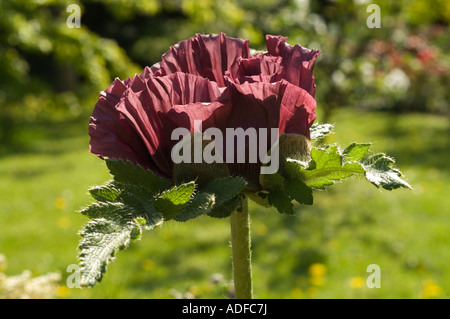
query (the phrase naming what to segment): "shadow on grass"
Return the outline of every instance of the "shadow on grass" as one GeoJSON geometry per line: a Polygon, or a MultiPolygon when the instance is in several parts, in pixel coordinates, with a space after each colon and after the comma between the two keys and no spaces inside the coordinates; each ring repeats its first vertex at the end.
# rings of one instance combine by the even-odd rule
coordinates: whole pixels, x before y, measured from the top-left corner
{"type": "Polygon", "coordinates": [[[404,115],[400,114],[392,114],[390,113],[384,125],[380,127],[378,133],[383,136],[383,139],[390,141],[386,143],[387,146],[386,153],[395,158],[397,163],[403,166],[414,166],[431,167],[448,170],[450,169],[450,121],[438,124],[428,118],[426,113],[423,122],[416,118],[409,123],[405,119],[404,115]]]}
{"type": "Polygon", "coordinates": [[[83,115],[76,118],[69,118],[62,120],[53,120],[39,119],[32,121],[20,121],[16,120],[14,124],[9,128],[8,132],[1,135],[0,148],[0,158],[12,155],[33,154],[43,154],[58,155],[67,152],[68,149],[72,149],[76,147],[82,147],[82,143],[88,139],[88,131],[89,115],[83,115]]]}
{"type": "MultiPolygon", "coordinates": [[[[164,253],[153,255],[152,259],[155,259],[158,267],[166,267],[165,275],[157,275],[159,271],[148,271],[143,270],[141,261],[135,264],[133,268],[137,275],[133,277],[129,284],[133,289],[150,292],[162,289],[169,290],[173,289],[182,293],[188,291],[191,285],[199,286],[209,282],[212,275],[229,268],[229,272],[231,275],[231,260],[223,257],[223,261],[215,261],[213,266],[208,263],[207,259],[203,262],[198,262],[192,263],[192,261],[205,256],[205,259],[212,255],[223,256],[217,249],[218,242],[203,241],[197,240],[195,244],[177,243],[171,245],[169,251],[165,250],[164,253]],[[189,277],[189,281],[185,280],[189,277]]],[[[143,254],[149,255],[149,251],[144,251],[142,246],[134,248],[141,249],[143,254]]],[[[228,249],[225,243],[221,243],[225,249],[228,249]]],[[[207,297],[200,295],[199,298],[207,297]]],[[[228,273],[223,276],[228,277],[228,273]]]]}

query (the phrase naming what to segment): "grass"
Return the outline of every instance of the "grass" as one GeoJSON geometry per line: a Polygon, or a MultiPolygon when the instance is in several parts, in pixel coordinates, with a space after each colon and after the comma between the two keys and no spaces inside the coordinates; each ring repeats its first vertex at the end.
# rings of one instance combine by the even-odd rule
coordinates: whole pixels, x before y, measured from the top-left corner
{"type": "MultiPolygon", "coordinates": [[[[358,112],[342,108],[332,116],[336,132],[327,141],[345,146],[351,142],[374,142],[374,149],[392,155],[414,190],[383,191],[357,178],[340,183],[325,191],[315,193],[313,206],[297,206],[295,217],[282,216],[272,209],[262,209],[251,204],[252,225],[254,292],[256,298],[416,298],[427,297],[448,298],[450,291],[449,253],[450,186],[449,120],[437,116],[421,114],[396,115],[358,112]],[[381,270],[381,288],[367,289],[366,280],[370,274],[366,270],[369,264],[378,264],[381,270]]],[[[75,211],[90,202],[87,187],[109,180],[109,175],[103,162],[87,152],[88,139],[86,122],[36,124],[22,128],[15,139],[23,144],[0,156],[0,252],[8,258],[7,275],[17,275],[27,268],[37,275],[58,270],[63,276],[59,298],[173,298],[177,296],[194,296],[198,298],[229,298],[231,289],[231,257],[229,220],[204,217],[185,223],[168,222],[162,227],[147,233],[127,250],[119,252],[116,260],[110,265],[102,282],[93,289],[65,289],[68,265],[77,263],[77,233],[88,220],[75,211]]]]}

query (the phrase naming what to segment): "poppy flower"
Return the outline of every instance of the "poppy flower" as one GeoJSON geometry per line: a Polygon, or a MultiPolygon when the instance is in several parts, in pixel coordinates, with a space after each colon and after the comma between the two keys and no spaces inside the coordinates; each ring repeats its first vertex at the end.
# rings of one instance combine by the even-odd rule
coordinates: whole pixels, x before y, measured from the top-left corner
{"type": "MultiPolygon", "coordinates": [[[[116,158],[130,161],[169,179],[173,179],[174,164],[170,153],[177,141],[170,138],[176,128],[185,128],[190,132],[197,131],[196,123],[201,123],[202,130],[217,128],[225,134],[226,128],[267,128],[278,128],[279,133],[302,135],[309,139],[309,130],[316,117],[314,111],[316,107],[313,68],[319,51],[306,49],[299,45],[292,46],[286,43],[286,37],[266,35],[267,52],[251,54],[248,40],[229,37],[222,33],[216,35],[198,35],[173,46],[162,57],[161,62],[145,68],[142,74],[123,80],[115,79],[111,86],[101,92],[90,119],[89,130],[90,138],[90,152],[102,158],[116,158]]],[[[230,174],[240,176],[252,181],[257,181],[261,164],[261,160],[251,165],[247,163],[227,163],[230,174]]],[[[267,138],[268,150],[272,146],[271,139],[267,138]]]]}

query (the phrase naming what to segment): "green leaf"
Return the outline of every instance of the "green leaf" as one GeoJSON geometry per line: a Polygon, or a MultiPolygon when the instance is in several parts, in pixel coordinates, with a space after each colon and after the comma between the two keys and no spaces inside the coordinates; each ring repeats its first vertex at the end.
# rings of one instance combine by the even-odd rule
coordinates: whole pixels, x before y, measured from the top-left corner
{"type": "Polygon", "coordinates": [[[200,193],[195,194],[193,199],[188,203],[174,219],[175,220],[180,222],[184,222],[197,217],[201,215],[209,213],[215,203],[215,196],[216,195],[202,192],[198,192],[200,193]]]}
{"type": "Polygon", "coordinates": [[[110,218],[131,217],[141,216],[141,217],[146,219],[149,224],[159,223],[163,217],[160,213],[156,211],[153,202],[153,195],[149,190],[139,186],[119,183],[114,181],[110,181],[100,186],[96,186],[89,189],[91,195],[99,202],[94,202],[89,206],[81,210],[80,213],[90,217],[92,219],[106,217],[110,218]]]}
{"type": "Polygon", "coordinates": [[[292,202],[294,198],[298,203],[303,204],[311,205],[313,201],[312,194],[312,189],[303,183],[301,180],[297,179],[286,178],[278,173],[267,175],[260,179],[263,187],[267,192],[267,194],[260,192],[260,194],[254,194],[251,198],[258,203],[259,201],[264,207],[266,202],[270,205],[275,207],[281,214],[294,214],[292,202]]]}
{"type": "MultiPolygon", "coordinates": [[[[348,177],[355,175],[363,175],[373,184],[378,187],[382,187],[389,190],[401,187],[411,188],[409,184],[402,180],[400,171],[392,167],[395,161],[384,154],[378,154],[371,156],[367,155],[371,144],[361,144],[353,143],[341,152],[337,146],[330,146],[325,149],[319,148],[313,148],[311,152],[311,159],[308,163],[290,159],[286,160],[286,173],[289,179],[298,180],[302,181],[307,186],[316,189],[322,189],[348,177]]],[[[291,197],[296,194],[290,194],[291,197]]]]}
{"type": "Polygon", "coordinates": [[[341,155],[339,154],[339,150],[337,146],[330,146],[326,149],[314,148],[311,152],[311,158],[315,166],[315,169],[335,167],[339,167],[341,164],[341,155]]]}
{"type": "Polygon", "coordinates": [[[92,197],[99,201],[104,202],[109,201],[113,201],[117,200],[120,196],[120,191],[119,189],[115,187],[115,182],[111,181],[104,184],[105,185],[95,186],[90,188],[89,191],[92,197]]]}
{"type": "Polygon", "coordinates": [[[304,170],[304,163],[289,159],[286,164],[286,170],[290,178],[299,179],[309,187],[317,189],[323,189],[327,186],[333,185],[335,182],[351,176],[355,174],[363,174],[364,170],[360,164],[354,163],[343,164],[342,157],[337,146],[331,146],[327,149],[313,148],[311,152],[311,160],[308,164],[308,168],[304,170]]]}
{"type": "Polygon", "coordinates": [[[218,179],[214,180],[207,184],[201,191],[216,195],[216,203],[220,204],[235,197],[237,195],[244,189],[247,184],[243,178],[239,177],[231,177],[231,176],[218,179]]]}
{"type": "Polygon", "coordinates": [[[287,179],[284,186],[285,191],[288,196],[293,199],[297,201],[298,203],[308,205],[312,205],[313,203],[313,198],[312,189],[300,180],[296,179],[287,179]]]}
{"type": "Polygon", "coordinates": [[[191,199],[195,191],[195,182],[189,182],[172,188],[165,191],[158,196],[155,200],[154,205],[156,209],[164,215],[164,219],[168,220],[173,218],[178,215],[181,211],[191,199]]]}
{"type": "Polygon", "coordinates": [[[115,218],[121,215],[121,214],[126,215],[132,215],[132,209],[129,213],[127,210],[129,209],[124,203],[120,202],[95,202],[79,211],[82,214],[88,216],[92,219],[101,218],[115,218]]]}
{"type": "Polygon", "coordinates": [[[345,162],[351,162],[358,161],[365,157],[371,146],[371,144],[370,143],[360,144],[357,143],[353,143],[346,147],[343,152],[345,162]]]}
{"type": "Polygon", "coordinates": [[[122,183],[138,185],[146,188],[155,193],[161,192],[171,187],[172,185],[170,181],[155,174],[152,171],[144,169],[142,166],[136,165],[129,161],[125,161],[118,159],[107,158],[105,161],[110,172],[114,176],[114,180],[122,183]]]}
{"type": "Polygon", "coordinates": [[[277,189],[279,190],[273,190],[269,192],[268,196],[268,200],[269,204],[273,205],[278,211],[280,213],[289,215],[293,215],[294,213],[293,209],[293,205],[290,198],[289,197],[282,189],[277,189]]]}
{"type": "Polygon", "coordinates": [[[93,187],[89,190],[91,194],[98,201],[79,211],[92,219],[80,233],[81,238],[79,247],[80,251],[81,281],[81,286],[93,286],[96,281],[100,281],[107,266],[114,258],[118,250],[126,248],[131,241],[139,239],[143,231],[153,229],[164,221],[163,215],[156,210],[153,203],[154,196],[150,190],[141,186],[125,184],[114,181],[109,181],[103,185],[93,187]]]}
{"type": "Polygon", "coordinates": [[[413,188],[405,181],[401,179],[402,175],[400,171],[392,166],[396,163],[392,158],[388,157],[384,154],[376,154],[367,158],[362,161],[362,165],[366,171],[365,175],[368,180],[377,187],[381,187],[385,189],[390,190],[396,189],[401,187],[411,189],[413,188]]]}
{"type": "Polygon", "coordinates": [[[202,190],[204,192],[215,195],[215,205],[208,214],[208,215],[212,217],[221,218],[228,217],[236,208],[240,202],[238,195],[242,192],[247,184],[243,178],[230,176],[221,179],[217,179],[212,181],[205,186],[202,190]]]}
{"type": "Polygon", "coordinates": [[[311,126],[310,131],[310,136],[311,140],[312,140],[320,139],[332,133],[333,127],[333,125],[331,124],[321,124],[315,123],[311,126]]]}
{"type": "Polygon", "coordinates": [[[220,202],[220,204],[216,204],[211,210],[208,214],[208,216],[218,218],[225,218],[231,215],[239,206],[241,202],[239,195],[238,195],[228,200],[220,202]]]}
{"type": "Polygon", "coordinates": [[[101,281],[104,271],[106,273],[107,265],[114,260],[117,251],[126,248],[132,240],[136,240],[142,232],[142,225],[135,220],[129,219],[108,219],[100,218],[90,222],[80,233],[82,240],[80,241],[79,248],[81,251],[79,255],[81,270],[81,286],[88,287],[94,286],[97,281],[101,281]]]}
{"type": "Polygon", "coordinates": [[[261,174],[260,177],[260,183],[263,188],[263,189],[268,190],[277,189],[284,186],[285,179],[278,171],[277,173],[269,174],[261,174]]]}

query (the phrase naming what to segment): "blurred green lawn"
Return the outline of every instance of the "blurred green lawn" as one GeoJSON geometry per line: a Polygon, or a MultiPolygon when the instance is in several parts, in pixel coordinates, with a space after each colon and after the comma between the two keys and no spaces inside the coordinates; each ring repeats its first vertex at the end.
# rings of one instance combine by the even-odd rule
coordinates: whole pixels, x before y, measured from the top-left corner
{"type": "MultiPolygon", "coordinates": [[[[253,252],[254,288],[255,298],[410,298],[433,297],[448,298],[450,291],[449,251],[450,237],[450,180],[449,123],[447,118],[424,114],[367,113],[348,109],[339,109],[332,116],[336,134],[330,136],[327,142],[345,145],[351,142],[374,142],[374,150],[385,152],[394,157],[414,190],[383,191],[359,179],[348,180],[325,191],[316,193],[314,206],[297,206],[295,216],[283,216],[271,209],[261,209],[251,204],[253,252]],[[381,288],[366,288],[367,268],[371,263],[381,266],[381,288]]],[[[102,282],[93,289],[68,289],[65,284],[67,265],[77,263],[78,232],[88,220],[75,211],[90,202],[87,187],[108,181],[109,175],[103,162],[88,152],[87,120],[70,123],[36,123],[22,128],[14,137],[24,145],[0,158],[0,252],[8,258],[7,275],[16,275],[29,268],[36,275],[57,271],[63,275],[59,298],[172,298],[176,295],[204,298],[229,298],[231,286],[231,255],[228,219],[215,219],[204,216],[187,223],[168,222],[162,227],[147,233],[127,250],[119,252],[115,261],[110,265],[102,282]],[[220,273],[223,279],[216,284],[210,279],[220,273]]]]}

